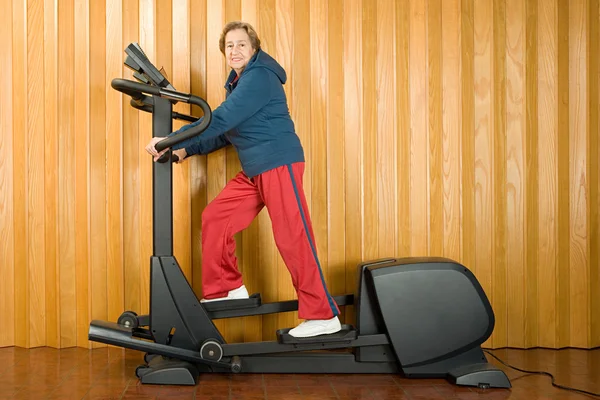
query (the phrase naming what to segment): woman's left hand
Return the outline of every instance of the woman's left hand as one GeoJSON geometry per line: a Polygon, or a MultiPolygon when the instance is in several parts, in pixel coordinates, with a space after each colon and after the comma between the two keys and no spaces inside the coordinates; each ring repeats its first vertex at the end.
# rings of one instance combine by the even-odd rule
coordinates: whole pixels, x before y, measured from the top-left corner
{"type": "Polygon", "coordinates": [[[183,162],[186,158],[187,157],[187,153],[185,149],[183,147],[182,149],[174,150],[173,150],[172,154],[177,155],[178,159],[177,163],[179,164],[183,162]]]}

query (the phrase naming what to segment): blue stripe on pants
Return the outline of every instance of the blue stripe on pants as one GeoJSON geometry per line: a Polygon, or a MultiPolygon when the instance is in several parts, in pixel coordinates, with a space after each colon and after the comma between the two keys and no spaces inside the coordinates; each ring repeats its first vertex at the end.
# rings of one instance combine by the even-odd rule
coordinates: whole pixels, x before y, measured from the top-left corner
{"type": "Polygon", "coordinates": [[[307,237],[316,263],[318,268],[321,279],[322,284],[330,306],[334,316],[338,315],[337,309],[333,299],[328,292],[327,289],[321,267],[317,255],[316,249],[309,232],[306,218],[294,176],[292,166],[288,164],[287,166],[289,171],[296,198],[301,215],[305,231],[307,237]]]}

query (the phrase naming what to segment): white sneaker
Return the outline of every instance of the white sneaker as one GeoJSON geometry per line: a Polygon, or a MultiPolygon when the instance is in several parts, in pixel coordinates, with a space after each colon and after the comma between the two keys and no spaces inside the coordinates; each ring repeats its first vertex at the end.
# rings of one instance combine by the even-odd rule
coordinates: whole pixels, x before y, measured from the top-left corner
{"type": "Polygon", "coordinates": [[[330,334],[338,332],[341,330],[341,325],[337,315],[331,319],[327,320],[307,320],[298,325],[297,327],[292,329],[288,332],[291,336],[296,337],[310,337],[327,334],[330,334]]]}
{"type": "Polygon", "coordinates": [[[244,299],[248,299],[249,295],[247,290],[243,284],[242,286],[236,289],[232,290],[228,292],[228,296],[219,298],[211,299],[201,299],[200,301],[201,303],[228,300],[244,299]]]}

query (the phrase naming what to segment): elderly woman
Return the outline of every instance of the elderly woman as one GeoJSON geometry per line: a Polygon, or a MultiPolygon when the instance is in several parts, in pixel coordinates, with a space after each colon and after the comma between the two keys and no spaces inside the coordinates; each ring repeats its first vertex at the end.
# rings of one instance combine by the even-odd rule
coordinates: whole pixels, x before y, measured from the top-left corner
{"type": "MultiPolygon", "coordinates": [[[[282,66],[261,48],[258,36],[252,26],[243,22],[230,22],[224,28],[218,45],[232,71],[225,84],[226,100],[213,111],[211,123],[203,133],[172,148],[180,160],[196,154],[207,154],[232,144],[236,150],[243,168],[205,209],[202,215],[203,302],[249,298],[237,266],[234,235],[248,227],[265,205],[271,220],[276,245],[290,273],[299,301],[298,316],[305,321],[290,331],[290,335],[297,337],[309,337],[341,331],[338,306],[329,293],[321,270],[302,182],[305,165],[304,151],[289,113],[286,96],[283,89],[287,76],[282,66]]],[[[153,146],[163,138],[153,138],[145,149],[158,160],[164,151],[158,153],[153,146]]],[[[175,135],[200,123],[200,119],[171,134],[175,135]]]]}

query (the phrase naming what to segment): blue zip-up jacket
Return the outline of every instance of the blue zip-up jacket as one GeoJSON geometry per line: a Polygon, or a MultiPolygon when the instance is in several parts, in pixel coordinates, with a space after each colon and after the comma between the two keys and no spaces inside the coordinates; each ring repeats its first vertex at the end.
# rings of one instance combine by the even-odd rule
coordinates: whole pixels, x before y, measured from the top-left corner
{"type": "MultiPolygon", "coordinates": [[[[235,80],[236,72],[232,70],[225,84],[226,100],[213,110],[211,123],[203,133],[172,147],[173,151],[184,147],[188,155],[210,153],[231,144],[235,147],[244,173],[250,178],[277,167],[305,160],[303,148],[290,115],[283,86],[287,79],[286,72],[276,60],[262,50],[258,50],[248,63],[239,78],[235,80]]],[[[202,119],[182,127],[168,136],[175,135],[199,124],[202,119]]]]}

